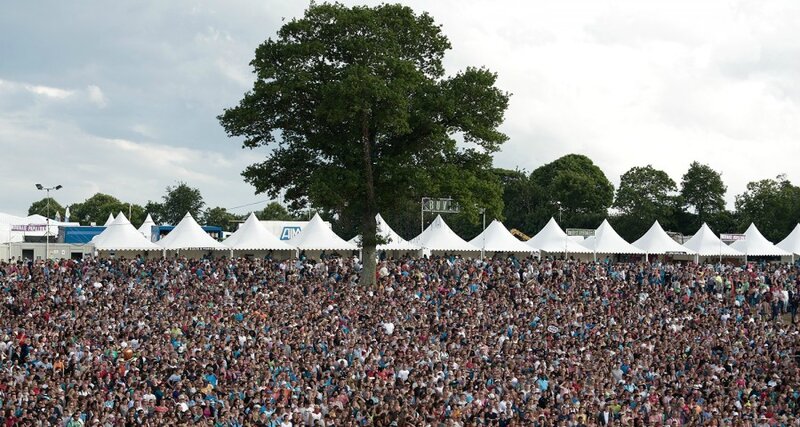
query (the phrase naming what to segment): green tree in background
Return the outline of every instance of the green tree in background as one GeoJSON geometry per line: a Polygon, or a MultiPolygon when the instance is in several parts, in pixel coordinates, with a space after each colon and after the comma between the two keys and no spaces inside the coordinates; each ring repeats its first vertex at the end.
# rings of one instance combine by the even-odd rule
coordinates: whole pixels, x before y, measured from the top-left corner
{"type": "Polygon", "coordinates": [[[692,162],[687,172],[682,177],[680,194],[685,206],[693,208],[697,216],[697,220],[688,228],[697,228],[704,222],[709,222],[712,216],[725,210],[725,202],[724,198],[727,188],[722,180],[721,174],[707,165],[696,162],[692,162]]]}
{"type": "Polygon", "coordinates": [[[293,215],[281,204],[277,202],[270,202],[260,212],[256,212],[256,216],[261,220],[290,221],[298,219],[293,215]]]}
{"type": "Polygon", "coordinates": [[[223,207],[214,207],[206,210],[202,218],[202,222],[206,225],[217,226],[221,227],[226,231],[235,231],[238,226],[237,221],[241,218],[229,212],[223,207]]]}
{"type": "Polygon", "coordinates": [[[120,211],[127,217],[134,226],[139,226],[144,221],[145,217],[144,209],[140,205],[126,203],[110,195],[101,193],[97,193],[82,202],[70,205],[71,221],[78,221],[85,225],[93,223],[102,226],[106,221],[110,214],[116,216],[120,211]]]}
{"type": "Polygon", "coordinates": [[[203,208],[205,204],[199,189],[190,187],[185,182],[179,182],[175,185],[166,187],[165,193],[162,197],[162,203],[148,202],[145,209],[153,216],[155,221],[161,223],[175,225],[189,212],[197,221],[202,221],[203,208]]]}
{"type": "Polygon", "coordinates": [[[162,220],[163,208],[163,204],[155,201],[148,201],[144,208],[145,213],[151,215],[151,217],[156,224],[162,224],[165,222],[162,220]]]}
{"type": "Polygon", "coordinates": [[[497,176],[503,189],[503,198],[504,206],[503,215],[506,219],[505,226],[509,229],[517,229],[524,232],[533,232],[540,221],[535,218],[535,214],[537,207],[537,190],[530,178],[530,175],[523,170],[518,170],[495,169],[494,172],[497,176]]]}
{"type": "Polygon", "coordinates": [[[739,230],[744,231],[751,223],[755,223],[765,237],[775,243],[786,237],[796,225],[800,219],[800,188],[794,185],[782,174],[773,179],[766,179],[748,183],[746,192],[736,196],[735,206],[738,216],[739,230]]]}
{"type": "MultiPolygon", "coordinates": [[[[727,233],[741,231],[739,226],[740,222],[737,212],[725,209],[715,212],[708,216],[706,221],[713,231],[718,234],[723,233],[727,233]]],[[[695,232],[699,229],[699,224],[698,227],[690,230],[687,234],[691,234],[695,232]]]]}
{"type": "Polygon", "coordinates": [[[42,199],[31,204],[28,210],[28,215],[33,215],[38,214],[47,217],[48,215],[48,201],[49,203],[49,214],[51,218],[55,217],[57,211],[61,216],[63,221],[64,209],[56,200],[51,197],[46,197],[42,199]]]}
{"type": "Polygon", "coordinates": [[[534,187],[534,203],[536,203],[535,220],[532,224],[534,232],[542,228],[551,217],[559,218],[559,202],[562,209],[562,227],[578,227],[595,228],[606,218],[608,209],[612,204],[614,196],[614,187],[601,170],[585,155],[569,154],[538,168],[531,173],[530,179],[534,187]]]}
{"type": "Polygon", "coordinates": [[[502,216],[501,186],[491,170],[492,155],[508,137],[497,130],[508,104],[508,95],[494,87],[497,75],[485,69],[469,68],[446,78],[442,61],[451,44],[430,16],[397,4],[372,7],[312,3],[303,17],[286,23],[275,38],[261,44],[252,63],[257,81],[236,107],[227,110],[218,118],[229,135],[244,137],[244,147],[272,147],[265,161],[249,166],[242,175],[259,192],[275,197],[282,193],[294,212],[310,204],[332,211],[343,223],[356,223],[363,238],[364,284],[374,283],[376,232],[375,215],[380,212],[388,218],[407,218],[413,207],[418,211],[421,196],[451,196],[462,204],[464,217],[477,224],[479,208],[486,207],[490,216],[502,216]],[[455,134],[462,136],[467,145],[456,144],[455,134]]]}
{"type": "Polygon", "coordinates": [[[619,215],[614,219],[613,224],[621,236],[629,241],[635,240],[642,236],[652,225],[657,219],[665,229],[673,229],[673,221],[676,198],[677,186],[667,173],[648,165],[644,167],[633,167],[622,175],[615,200],[612,206],[619,211],[619,215]]]}

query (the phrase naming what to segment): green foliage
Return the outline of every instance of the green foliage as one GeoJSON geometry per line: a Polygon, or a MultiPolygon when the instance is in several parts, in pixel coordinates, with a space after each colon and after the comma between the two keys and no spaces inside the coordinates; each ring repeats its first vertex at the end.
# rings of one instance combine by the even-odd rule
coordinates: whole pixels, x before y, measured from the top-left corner
{"type": "Polygon", "coordinates": [[[534,215],[537,230],[544,226],[550,217],[558,217],[558,201],[562,209],[562,227],[597,227],[607,215],[607,211],[613,202],[614,188],[600,168],[584,155],[570,154],[542,166],[533,171],[530,178],[534,191],[534,195],[537,205],[534,215]]]}
{"type": "Polygon", "coordinates": [[[127,217],[130,215],[129,219],[134,226],[142,225],[146,215],[143,208],[139,205],[126,203],[110,195],[101,193],[97,193],[83,202],[70,205],[71,221],[78,221],[85,225],[92,223],[99,225],[105,224],[109,214],[116,216],[120,211],[127,217]]]}
{"type": "MultiPolygon", "coordinates": [[[[718,234],[723,233],[727,233],[739,231],[744,231],[744,229],[740,229],[739,225],[740,221],[738,217],[738,212],[734,212],[724,209],[708,215],[706,221],[713,231],[718,234]]],[[[699,227],[691,230],[686,234],[695,233],[699,227]]]]}
{"type": "Polygon", "coordinates": [[[158,216],[161,223],[176,225],[188,212],[196,219],[201,219],[202,209],[205,204],[199,189],[190,187],[185,182],[179,182],[175,185],[166,187],[165,193],[162,198],[163,202],[159,204],[154,204],[148,203],[148,209],[159,209],[158,216]]]}
{"type": "Polygon", "coordinates": [[[774,242],[780,241],[790,233],[800,218],[800,187],[795,186],[782,174],[773,179],[766,179],[748,183],[747,189],[743,194],[737,195],[735,204],[738,215],[738,230],[745,230],[751,223],[755,223],[765,237],[774,242]]]}
{"type": "Polygon", "coordinates": [[[256,212],[256,216],[261,220],[290,221],[298,219],[288,211],[284,206],[277,202],[271,202],[266,205],[264,209],[259,212],[256,212]]]}
{"type": "Polygon", "coordinates": [[[164,207],[162,203],[157,202],[153,201],[148,201],[146,205],[144,206],[144,210],[146,213],[151,215],[151,217],[156,224],[161,224],[165,222],[162,220],[164,207]]]}
{"type": "Polygon", "coordinates": [[[655,169],[650,165],[643,167],[633,167],[622,175],[619,188],[613,206],[619,213],[612,225],[616,228],[620,235],[629,241],[633,241],[644,234],[657,219],[666,230],[673,228],[673,219],[676,206],[677,185],[666,172],[655,169]]]}
{"type": "MultiPolygon", "coordinates": [[[[494,172],[500,182],[503,189],[503,204],[504,206],[503,215],[506,219],[505,225],[509,229],[517,229],[523,231],[534,231],[539,221],[533,216],[537,210],[538,200],[535,198],[538,192],[529,175],[523,170],[515,170],[495,169],[494,172]]],[[[557,217],[557,210],[554,216],[557,217]]]]}
{"type": "Polygon", "coordinates": [[[259,46],[252,64],[257,78],[252,90],[246,93],[238,106],[226,110],[218,119],[229,135],[243,137],[245,147],[270,146],[266,160],[248,167],[242,175],[259,192],[275,197],[282,195],[293,212],[310,205],[324,208],[364,236],[365,255],[375,248],[375,214],[380,212],[387,218],[408,218],[419,209],[420,198],[451,196],[461,203],[466,220],[477,225],[479,209],[485,205],[491,215],[502,216],[501,186],[491,171],[491,156],[508,137],[497,130],[508,104],[508,95],[494,87],[497,75],[483,68],[469,68],[445,78],[442,60],[451,44],[427,13],[417,14],[402,5],[359,6],[348,8],[339,4],[312,4],[302,18],[292,20],[281,28],[276,39],[269,39],[259,46]],[[454,136],[459,135],[466,143],[458,144],[454,136]]]}
{"type": "Polygon", "coordinates": [[[223,207],[208,208],[204,213],[202,220],[205,225],[221,226],[225,231],[234,231],[237,227],[237,222],[240,218],[229,212],[223,207]]]}
{"type": "Polygon", "coordinates": [[[51,197],[46,197],[42,199],[31,204],[28,210],[28,215],[34,215],[36,214],[48,217],[48,209],[49,211],[49,215],[51,218],[55,217],[56,212],[59,212],[63,220],[64,209],[56,200],[51,197]],[[49,204],[49,210],[48,207],[48,202],[49,204]]]}
{"type": "Polygon", "coordinates": [[[693,208],[697,216],[696,224],[698,228],[703,222],[708,222],[711,215],[719,213],[725,210],[725,202],[724,198],[727,188],[722,180],[721,174],[707,165],[696,162],[692,162],[687,172],[682,177],[680,194],[685,206],[693,208]]]}

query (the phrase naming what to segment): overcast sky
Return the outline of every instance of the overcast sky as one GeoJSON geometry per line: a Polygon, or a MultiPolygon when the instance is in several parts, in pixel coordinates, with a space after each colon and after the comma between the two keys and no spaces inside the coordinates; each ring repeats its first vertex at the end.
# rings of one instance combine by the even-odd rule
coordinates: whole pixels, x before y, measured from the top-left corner
{"type": "MultiPolygon", "coordinates": [[[[445,60],[450,74],[468,65],[485,66],[499,73],[498,87],[513,93],[503,129],[511,138],[494,160],[497,166],[530,170],[571,152],[592,157],[616,186],[620,175],[633,166],[654,165],[678,181],[693,159],[707,163],[724,174],[730,207],[747,182],[783,174],[800,184],[800,36],[800,1],[775,1],[519,1],[408,1],[414,9],[431,13],[454,45],[445,60]]],[[[65,185],[54,197],[63,204],[79,202],[99,191],[141,204],[160,198],[166,186],[182,180],[200,189],[208,205],[232,208],[266,199],[239,177],[243,167],[264,157],[264,151],[241,150],[239,141],[228,139],[215,118],[226,107],[235,105],[253,81],[249,64],[259,43],[275,34],[283,19],[300,16],[308,4],[300,1],[67,1],[7,2],[0,12],[0,213],[25,214],[30,203],[42,197],[33,184],[65,185]]],[[[264,205],[235,209],[238,214],[264,205]]]]}

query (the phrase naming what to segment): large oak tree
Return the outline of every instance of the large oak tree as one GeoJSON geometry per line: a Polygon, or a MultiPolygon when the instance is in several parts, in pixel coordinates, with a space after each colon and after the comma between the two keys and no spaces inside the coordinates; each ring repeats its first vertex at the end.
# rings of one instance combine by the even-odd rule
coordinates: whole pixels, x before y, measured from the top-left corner
{"type": "Polygon", "coordinates": [[[265,161],[249,166],[242,174],[258,191],[286,199],[294,211],[313,204],[360,223],[364,262],[363,283],[375,283],[376,213],[418,206],[420,196],[451,196],[459,200],[467,215],[476,219],[481,206],[493,209],[486,214],[501,215],[501,188],[495,175],[491,173],[491,156],[508,137],[498,130],[508,103],[508,95],[495,87],[496,75],[483,68],[469,68],[446,77],[442,61],[451,44],[428,13],[416,14],[411,8],[393,4],[370,7],[312,3],[303,17],[287,22],[275,37],[258,46],[252,65],[257,79],[237,106],[226,110],[219,118],[229,136],[243,137],[245,148],[269,147],[265,161]]]}

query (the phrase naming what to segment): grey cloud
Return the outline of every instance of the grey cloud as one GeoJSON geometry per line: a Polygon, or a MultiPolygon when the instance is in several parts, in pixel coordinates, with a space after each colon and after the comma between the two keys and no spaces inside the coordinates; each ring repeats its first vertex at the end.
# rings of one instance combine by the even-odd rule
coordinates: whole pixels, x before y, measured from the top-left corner
{"type": "MultiPolygon", "coordinates": [[[[748,182],[788,171],[790,180],[800,181],[793,159],[800,155],[797,115],[800,111],[800,82],[797,78],[800,39],[795,37],[800,7],[793,0],[764,3],[759,1],[660,2],[656,1],[584,2],[513,1],[500,3],[449,0],[433,2],[411,1],[412,8],[429,11],[454,44],[445,61],[450,72],[472,65],[485,65],[499,74],[498,86],[514,94],[503,129],[511,138],[495,161],[500,167],[532,169],[573,151],[591,156],[615,184],[629,167],[648,164],[666,170],[677,181],[692,160],[704,161],[721,170],[729,187],[729,204],[748,182]]],[[[0,149],[13,157],[2,173],[0,211],[19,212],[40,196],[29,189],[35,180],[68,181],[60,198],[76,202],[99,190],[141,203],[160,197],[164,186],[182,178],[201,188],[210,205],[234,206],[261,199],[239,175],[243,167],[259,159],[263,152],[241,151],[239,141],[228,139],[215,119],[225,107],[233,106],[253,82],[249,63],[258,44],[275,33],[284,20],[301,15],[306,2],[197,1],[193,2],[66,2],[54,1],[16,3],[0,12],[0,39],[12,41],[0,44],[0,64],[0,149]],[[65,90],[71,95],[61,98],[33,93],[26,86],[65,90]]]]}

